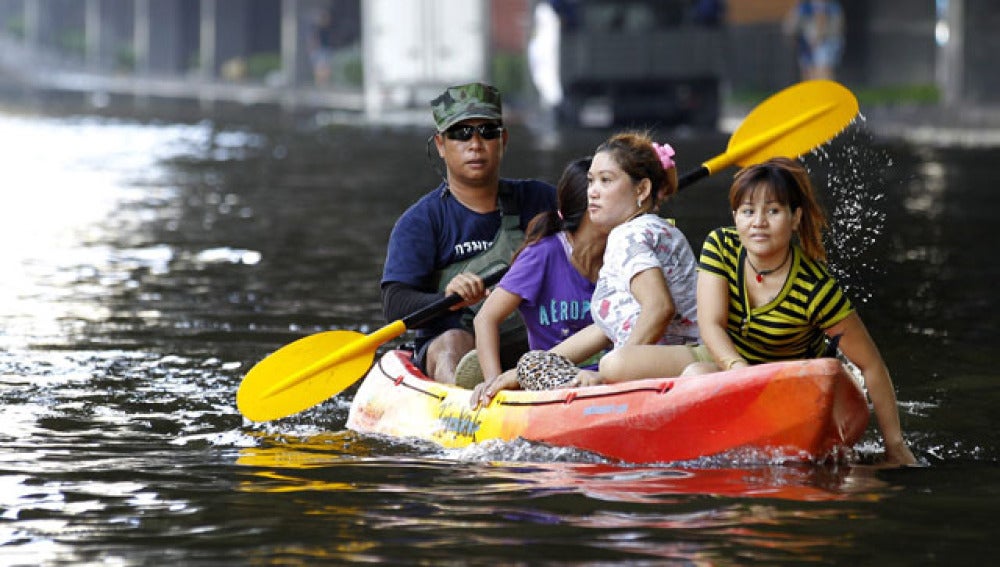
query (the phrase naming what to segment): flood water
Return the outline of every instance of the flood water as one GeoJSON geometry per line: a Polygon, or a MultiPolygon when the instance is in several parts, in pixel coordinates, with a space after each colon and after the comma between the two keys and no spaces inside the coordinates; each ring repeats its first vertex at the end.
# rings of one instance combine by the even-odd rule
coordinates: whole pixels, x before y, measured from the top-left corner
{"type": "MultiPolygon", "coordinates": [[[[992,225],[1000,208],[995,147],[943,147],[873,139],[858,126],[808,162],[830,200],[838,236],[832,255],[894,376],[904,431],[923,467],[890,470],[879,465],[881,440],[872,426],[847,463],[792,466],[739,457],[647,466],[612,463],[589,454],[516,442],[456,450],[356,434],[344,429],[352,390],[294,417],[260,425],[244,420],[234,406],[242,375],[267,354],[301,336],[333,328],[369,332],[383,325],[377,289],[387,237],[396,216],[438,180],[423,151],[429,128],[322,125],[313,120],[173,122],[0,110],[0,178],[4,196],[0,240],[0,565],[320,564],[365,563],[474,565],[568,563],[601,565],[860,564],[978,564],[993,558],[1000,505],[1000,442],[994,418],[1000,398],[995,362],[998,310],[993,288],[1000,277],[992,225]]],[[[605,132],[574,132],[554,151],[536,150],[530,133],[515,127],[503,174],[554,180],[569,159],[590,153],[605,132]]],[[[667,207],[697,251],[708,229],[727,222],[725,189],[731,169],[688,189],[667,207]]],[[[725,150],[726,135],[667,132],[684,170],[725,150]]]]}

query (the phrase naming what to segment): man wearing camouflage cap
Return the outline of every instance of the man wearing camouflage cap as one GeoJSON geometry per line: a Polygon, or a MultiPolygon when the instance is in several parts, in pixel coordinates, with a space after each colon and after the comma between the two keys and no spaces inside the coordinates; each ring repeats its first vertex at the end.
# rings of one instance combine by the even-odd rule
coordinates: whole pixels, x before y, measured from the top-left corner
{"type": "MultiPolygon", "coordinates": [[[[536,213],[556,209],[555,187],[537,180],[517,180],[500,178],[499,170],[510,133],[503,127],[501,98],[496,88],[479,82],[449,87],[431,103],[436,128],[433,143],[446,168],[445,181],[408,208],[395,224],[390,237],[381,285],[384,315],[390,321],[401,319],[446,295],[458,294],[465,300],[448,315],[434,319],[416,331],[415,362],[434,380],[453,384],[457,362],[476,346],[472,330],[473,309],[487,294],[482,277],[510,263],[511,256],[523,240],[523,232],[536,213]]],[[[526,336],[515,317],[501,332],[501,348],[504,368],[511,368],[527,347],[526,336]]]]}

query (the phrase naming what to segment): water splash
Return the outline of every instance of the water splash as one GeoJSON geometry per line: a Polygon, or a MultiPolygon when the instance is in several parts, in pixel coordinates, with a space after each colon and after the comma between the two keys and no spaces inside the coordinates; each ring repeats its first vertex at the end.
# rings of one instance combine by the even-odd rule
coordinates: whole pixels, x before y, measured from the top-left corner
{"type": "Polygon", "coordinates": [[[610,462],[598,455],[570,447],[559,447],[530,442],[522,439],[516,439],[509,441],[493,439],[456,449],[441,449],[441,457],[469,462],[559,462],[592,463],[610,462]]]}
{"type": "Polygon", "coordinates": [[[878,254],[871,254],[885,229],[886,212],[884,202],[886,191],[885,171],[893,166],[893,160],[887,152],[875,144],[872,135],[865,127],[865,121],[862,115],[830,143],[817,149],[804,160],[822,200],[827,204],[830,226],[824,242],[827,250],[830,269],[854,302],[865,303],[872,299],[871,275],[885,273],[878,254]]]}

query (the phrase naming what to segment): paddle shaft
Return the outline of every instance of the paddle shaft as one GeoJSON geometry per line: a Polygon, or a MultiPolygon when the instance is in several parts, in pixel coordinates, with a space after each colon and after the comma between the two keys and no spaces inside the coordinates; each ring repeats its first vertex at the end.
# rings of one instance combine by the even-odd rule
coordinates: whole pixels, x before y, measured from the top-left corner
{"type": "Polygon", "coordinates": [[[706,166],[702,165],[697,168],[687,172],[678,178],[678,191],[685,188],[702,179],[712,174],[706,166]]]}
{"type": "MultiPolygon", "coordinates": [[[[402,335],[405,331],[434,319],[461,302],[463,298],[457,294],[451,294],[401,319],[391,323],[366,336],[347,344],[299,371],[275,383],[264,392],[264,397],[271,397],[297,385],[312,376],[316,375],[337,364],[372,352],[383,344],[402,335]]],[[[488,288],[498,282],[509,268],[504,267],[483,278],[484,286],[488,288]]]]}
{"type": "MultiPolygon", "coordinates": [[[[437,317],[442,314],[450,308],[462,301],[462,297],[456,293],[442,298],[419,310],[405,317],[401,320],[407,329],[411,329],[421,325],[437,317]]],[[[505,267],[494,272],[483,278],[484,286],[488,288],[498,283],[509,268],[505,267]]]]}

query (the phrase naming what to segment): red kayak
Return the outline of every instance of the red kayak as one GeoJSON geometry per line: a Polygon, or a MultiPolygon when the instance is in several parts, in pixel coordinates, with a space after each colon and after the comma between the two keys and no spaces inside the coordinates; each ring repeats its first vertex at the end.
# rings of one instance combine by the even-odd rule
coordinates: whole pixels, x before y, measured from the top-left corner
{"type": "Polygon", "coordinates": [[[511,440],[517,438],[551,445],[577,448],[622,461],[640,463],[661,463],[683,461],[739,450],[763,451],[772,458],[799,460],[820,460],[857,442],[867,427],[870,409],[860,385],[838,360],[830,358],[772,363],[698,376],[648,379],[617,384],[544,391],[503,391],[487,407],[474,410],[469,406],[470,390],[432,382],[412,364],[408,353],[394,349],[380,358],[365,377],[352,403],[346,427],[359,432],[429,440],[451,449],[491,439],[511,440]]]}

